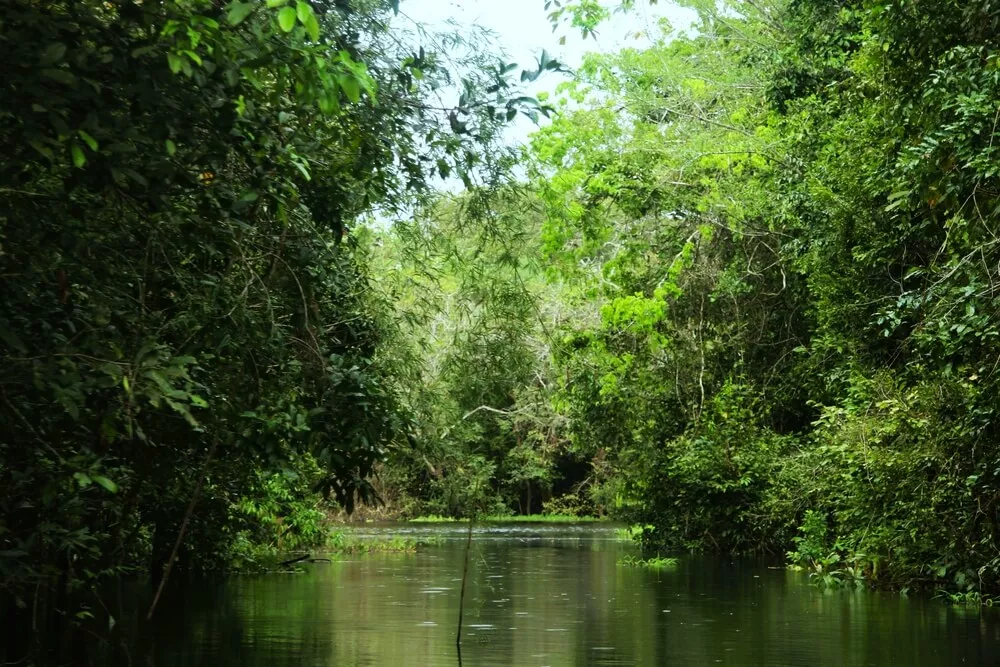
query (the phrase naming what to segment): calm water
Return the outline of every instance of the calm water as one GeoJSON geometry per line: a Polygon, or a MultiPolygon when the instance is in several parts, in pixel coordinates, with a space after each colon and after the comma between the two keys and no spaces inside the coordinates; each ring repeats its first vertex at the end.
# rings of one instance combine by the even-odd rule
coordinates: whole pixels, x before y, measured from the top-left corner
{"type": "MultiPolygon", "coordinates": [[[[1000,613],[952,608],[936,601],[864,592],[821,592],[808,584],[805,576],[747,561],[683,558],[676,569],[658,572],[619,566],[616,560],[632,551],[632,545],[616,541],[613,528],[605,526],[523,526],[480,529],[474,538],[467,595],[462,661],[469,666],[596,665],[875,665],[1000,665],[1000,613]]],[[[230,578],[210,585],[203,582],[168,600],[158,613],[158,628],[153,645],[137,663],[158,666],[349,666],[458,665],[454,642],[465,530],[455,525],[421,527],[397,526],[368,529],[365,534],[433,534],[444,539],[414,555],[364,556],[306,566],[306,573],[230,578]]]]}

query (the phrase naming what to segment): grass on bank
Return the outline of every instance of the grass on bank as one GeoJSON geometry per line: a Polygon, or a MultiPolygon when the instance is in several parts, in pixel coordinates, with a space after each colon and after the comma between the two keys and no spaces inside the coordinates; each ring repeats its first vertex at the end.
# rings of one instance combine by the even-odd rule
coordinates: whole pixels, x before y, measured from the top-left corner
{"type": "MultiPolygon", "coordinates": [[[[606,520],[598,517],[551,514],[549,515],[493,515],[478,517],[476,521],[482,523],[586,523],[597,522],[606,520]]],[[[408,519],[412,523],[438,523],[463,522],[467,520],[437,515],[428,515],[408,519]]]]}

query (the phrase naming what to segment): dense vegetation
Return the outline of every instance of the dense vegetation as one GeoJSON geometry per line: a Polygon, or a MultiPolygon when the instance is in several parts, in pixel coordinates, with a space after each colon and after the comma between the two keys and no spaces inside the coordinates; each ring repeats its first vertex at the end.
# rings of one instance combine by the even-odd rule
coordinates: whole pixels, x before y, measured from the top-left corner
{"type": "MultiPolygon", "coordinates": [[[[0,304],[0,584],[3,612],[33,629],[96,617],[96,628],[111,628],[100,587],[130,572],[152,572],[154,584],[171,571],[246,568],[266,552],[321,540],[322,496],[347,506],[374,499],[369,477],[389,446],[413,436],[402,386],[406,376],[389,347],[394,331],[390,301],[374,284],[359,219],[377,209],[386,217],[412,206],[429,192],[428,182],[449,174],[487,186],[500,173],[503,151],[491,148],[499,128],[517,114],[547,111],[517,92],[514,68],[489,55],[475,34],[445,39],[396,27],[394,2],[275,0],[265,2],[13,0],[0,9],[0,86],[0,274],[4,278],[0,304]],[[441,53],[422,48],[423,41],[443,45],[441,53]]],[[[559,65],[548,59],[521,76],[523,82],[559,65]]]]}
{"type": "Polygon", "coordinates": [[[619,512],[654,527],[646,539],[665,547],[794,553],[793,560],[814,565],[844,564],[840,573],[891,586],[930,584],[992,592],[1000,587],[997,511],[997,332],[997,87],[1000,75],[996,38],[1000,7],[993,2],[735,2],[730,8],[704,6],[695,36],[589,61],[568,94],[583,103],[536,137],[537,184],[547,210],[543,239],[555,269],[600,308],[600,323],[567,327],[555,360],[574,445],[608,452],[619,512]]]}
{"type": "MultiPolygon", "coordinates": [[[[4,612],[34,627],[108,615],[100,587],[123,573],[243,569],[269,552],[322,541],[326,496],[348,508],[380,499],[400,514],[604,513],[644,526],[643,541],[656,548],[778,553],[826,573],[894,587],[934,586],[986,595],[1000,592],[998,311],[1000,4],[992,0],[800,0],[693,2],[700,20],[687,35],[665,29],[650,48],[594,56],[542,103],[519,92],[518,67],[492,56],[475,35],[429,37],[400,27],[393,2],[324,0],[8,1],[0,10],[0,203],[0,591],[4,612]],[[548,101],[559,111],[520,153],[501,146],[500,131],[519,113],[548,115],[548,101]]],[[[592,32],[605,12],[591,0],[558,8],[552,18],[592,32]]],[[[544,55],[520,82],[562,67],[544,55]]]]}
{"type": "Polygon", "coordinates": [[[546,242],[575,271],[585,256],[597,269],[587,278],[604,297],[599,327],[570,332],[571,349],[562,357],[573,378],[566,388],[574,437],[612,450],[626,512],[655,527],[648,539],[669,546],[741,551],[795,551],[795,560],[847,563],[843,571],[894,587],[930,583],[991,592],[1000,586],[997,552],[997,435],[993,411],[998,399],[997,276],[997,32],[1000,8],[991,2],[799,2],[771,8],[751,2],[732,11],[704,11],[697,37],[592,62],[582,77],[608,101],[565,116],[536,141],[550,223],[546,242]],[[617,122],[623,104],[630,123],[617,122]]]}
{"type": "MultiPolygon", "coordinates": [[[[429,511],[449,511],[443,487],[473,488],[478,474],[493,503],[524,511],[529,492],[547,499],[558,484],[555,508],[604,513],[648,526],[643,539],[656,548],[778,553],[831,579],[848,578],[894,587],[932,586],[985,594],[1000,590],[998,542],[997,358],[998,198],[996,129],[1000,55],[996,39],[1000,5],[990,2],[799,2],[694,3],[700,20],[688,36],[665,33],[652,48],[591,57],[554,99],[560,116],[535,135],[523,158],[530,174],[518,198],[494,201],[494,216],[528,240],[476,242],[476,261],[503,269],[473,271],[469,289],[445,288],[444,293],[470,297],[477,306],[446,318],[453,330],[430,327],[439,342],[432,377],[452,399],[446,438],[425,438],[450,449],[430,461],[423,481],[412,463],[406,487],[429,511]]],[[[437,211],[423,218],[448,243],[468,244],[470,236],[437,211]]],[[[581,3],[575,17],[601,19],[591,3],[581,3]]]]}

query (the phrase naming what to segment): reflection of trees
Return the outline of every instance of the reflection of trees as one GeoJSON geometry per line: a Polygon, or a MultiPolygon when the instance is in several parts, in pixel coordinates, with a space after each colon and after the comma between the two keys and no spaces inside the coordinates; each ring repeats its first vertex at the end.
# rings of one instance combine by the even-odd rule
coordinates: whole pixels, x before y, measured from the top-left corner
{"type": "MultiPolygon", "coordinates": [[[[676,570],[656,571],[615,565],[630,545],[573,538],[565,541],[534,537],[482,535],[473,545],[462,657],[467,665],[540,665],[589,665],[610,662],[639,665],[702,665],[719,660],[736,667],[766,664],[831,666],[865,664],[945,665],[965,659],[969,664],[996,664],[1000,619],[988,613],[964,612],[928,601],[862,591],[821,592],[808,584],[804,575],[767,568],[758,561],[683,559],[676,570]]],[[[272,666],[455,665],[454,634],[463,551],[460,539],[407,556],[376,556],[312,566],[305,574],[238,577],[215,583],[202,582],[173,593],[158,616],[152,665],[272,666]]]]}

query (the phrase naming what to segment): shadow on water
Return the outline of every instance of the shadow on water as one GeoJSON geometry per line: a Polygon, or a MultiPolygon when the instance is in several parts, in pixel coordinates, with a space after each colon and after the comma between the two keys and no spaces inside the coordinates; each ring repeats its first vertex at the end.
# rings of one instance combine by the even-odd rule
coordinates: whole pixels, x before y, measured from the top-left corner
{"type": "MultiPolygon", "coordinates": [[[[959,610],[931,600],[859,591],[819,592],[801,574],[767,567],[759,561],[687,557],[674,569],[652,570],[618,565],[619,558],[632,552],[633,546],[616,540],[612,526],[480,526],[473,538],[462,645],[457,653],[454,636],[464,552],[464,525],[439,526],[385,526],[358,530],[360,537],[402,533],[439,538],[436,543],[410,555],[368,555],[309,565],[303,573],[234,577],[189,586],[164,599],[151,635],[141,640],[138,621],[123,620],[134,639],[130,648],[131,664],[162,667],[197,665],[283,666],[454,665],[482,666],[519,665],[904,665],[1000,665],[1000,616],[992,609],[959,610]]],[[[137,611],[149,597],[137,589],[132,593],[137,611]]]]}

